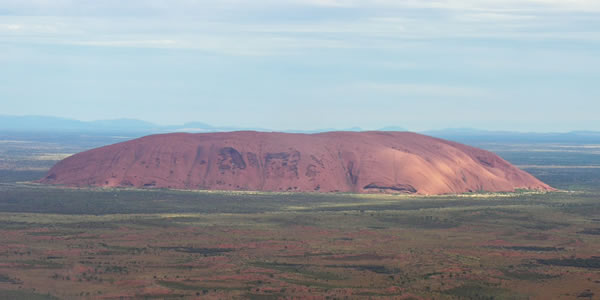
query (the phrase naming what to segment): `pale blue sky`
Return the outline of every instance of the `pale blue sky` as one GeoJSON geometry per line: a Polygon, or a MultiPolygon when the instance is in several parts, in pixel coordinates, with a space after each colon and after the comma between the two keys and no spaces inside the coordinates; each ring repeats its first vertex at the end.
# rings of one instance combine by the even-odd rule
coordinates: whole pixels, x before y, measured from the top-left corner
{"type": "Polygon", "coordinates": [[[212,1],[176,0],[0,0],[0,114],[23,115],[48,115],[88,120],[122,118],[134,118],[164,124],[199,121],[218,126],[259,127],[277,130],[358,127],[372,129],[393,125],[415,130],[454,127],[530,131],[600,130],[600,1],[596,0],[303,0],[234,0],[212,1]]]}

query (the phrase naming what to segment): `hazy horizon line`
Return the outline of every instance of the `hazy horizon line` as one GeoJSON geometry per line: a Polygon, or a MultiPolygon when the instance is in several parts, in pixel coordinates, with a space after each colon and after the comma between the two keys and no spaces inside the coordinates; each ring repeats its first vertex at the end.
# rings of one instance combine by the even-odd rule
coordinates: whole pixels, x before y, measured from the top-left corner
{"type": "MultiPolygon", "coordinates": [[[[583,132],[600,132],[600,130],[588,129],[572,129],[548,131],[499,129],[480,127],[459,126],[455,127],[450,126],[444,127],[433,127],[426,129],[417,129],[393,124],[385,126],[371,127],[363,127],[359,125],[347,127],[348,126],[320,128],[291,128],[279,129],[257,126],[229,125],[217,125],[202,121],[185,121],[178,124],[170,123],[159,123],[154,121],[130,117],[121,117],[105,119],[97,119],[89,120],[58,116],[34,114],[24,114],[18,115],[0,114],[0,118],[43,118],[74,122],[88,123],[111,122],[121,122],[125,121],[138,123],[138,125],[154,126],[157,128],[145,128],[145,130],[169,129],[180,130],[187,129],[193,132],[204,132],[198,129],[205,129],[206,133],[210,130],[237,131],[281,132],[287,132],[310,133],[332,131],[397,131],[420,132],[444,132],[455,131],[458,133],[469,131],[473,132],[504,133],[533,134],[563,134],[583,132]],[[187,128],[185,127],[195,125],[202,125],[206,127],[191,127],[187,128]]],[[[0,130],[6,130],[1,123],[0,124],[0,130]]],[[[101,132],[101,129],[96,130],[101,132]]]]}

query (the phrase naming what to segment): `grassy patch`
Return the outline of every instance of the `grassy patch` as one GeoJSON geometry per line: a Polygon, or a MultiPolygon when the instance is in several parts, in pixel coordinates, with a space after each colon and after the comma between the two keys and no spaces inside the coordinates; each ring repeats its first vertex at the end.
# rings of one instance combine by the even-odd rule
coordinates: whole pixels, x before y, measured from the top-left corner
{"type": "Polygon", "coordinates": [[[596,256],[588,258],[567,258],[545,259],[538,259],[537,262],[544,265],[560,266],[569,267],[573,267],[593,269],[600,269],[600,256],[596,256]]]}
{"type": "Polygon", "coordinates": [[[205,248],[185,247],[161,247],[161,249],[166,250],[172,250],[178,252],[194,254],[200,254],[205,256],[209,256],[222,255],[222,254],[230,252],[235,251],[235,249],[229,248],[205,248]]]}
{"type": "Polygon", "coordinates": [[[582,234],[595,235],[600,235],[600,228],[590,228],[589,229],[585,229],[582,231],[576,233],[582,234]]]}
{"type": "Polygon", "coordinates": [[[382,265],[374,265],[370,264],[358,265],[354,264],[356,265],[326,265],[327,267],[334,268],[344,268],[357,270],[362,271],[367,271],[380,274],[396,274],[398,271],[387,267],[382,265]]]}
{"type": "Polygon", "coordinates": [[[542,273],[534,272],[526,270],[520,270],[516,271],[503,271],[503,274],[508,277],[513,279],[522,280],[535,281],[540,280],[544,280],[558,278],[561,276],[559,275],[546,274],[542,273]]]}
{"type": "Polygon", "coordinates": [[[12,278],[4,274],[0,274],[0,283],[21,284],[19,283],[23,283],[19,280],[14,278],[12,278]]]}
{"type": "Polygon", "coordinates": [[[500,288],[491,286],[483,285],[475,283],[470,283],[444,291],[445,294],[459,297],[462,299],[486,300],[493,299],[527,299],[527,297],[517,295],[505,289],[500,288]]]}
{"type": "Polygon", "coordinates": [[[210,286],[210,287],[202,285],[196,284],[190,281],[157,281],[158,284],[165,287],[176,290],[202,291],[218,290],[225,291],[233,291],[244,290],[245,288],[240,287],[218,286],[210,286]]]}
{"type": "Polygon", "coordinates": [[[19,268],[28,269],[60,269],[64,267],[64,265],[58,262],[57,262],[50,260],[45,259],[43,260],[32,260],[16,261],[18,262],[15,262],[19,264],[19,268]]]}
{"type": "Polygon", "coordinates": [[[157,283],[162,286],[172,289],[181,290],[187,290],[200,291],[204,289],[206,288],[198,285],[194,285],[189,283],[185,283],[180,281],[158,281],[157,283]]]}
{"type": "Polygon", "coordinates": [[[19,300],[23,299],[24,300],[59,300],[59,298],[57,298],[51,295],[48,295],[40,294],[28,291],[3,290],[0,290],[0,299],[13,300],[19,300]]]}
{"type": "Polygon", "coordinates": [[[565,249],[561,247],[553,247],[531,246],[486,246],[487,248],[494,249],[502,249],[518,251],[522,251],[543,252],[551,252],[562,251],[565,249]]]}

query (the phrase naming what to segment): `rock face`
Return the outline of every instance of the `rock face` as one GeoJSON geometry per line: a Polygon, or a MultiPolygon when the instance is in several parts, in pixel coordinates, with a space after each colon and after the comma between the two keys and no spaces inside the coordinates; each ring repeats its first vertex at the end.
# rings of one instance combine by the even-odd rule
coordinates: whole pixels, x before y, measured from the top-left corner
{"type": "Polygon", "coordinates": [[[450,194],[477,191],[511,191],[518,189],[552,190],[549,186],[490,152],[456,143],[409,132],[331,132],[315,134],[298,134],[253,132],[238,132],[189,134],[181,133],[153,135],[80,153],[67,158],[55,165],[41,183],[81,187],[90,186],[230,190],[379,193],[450,194]]]}

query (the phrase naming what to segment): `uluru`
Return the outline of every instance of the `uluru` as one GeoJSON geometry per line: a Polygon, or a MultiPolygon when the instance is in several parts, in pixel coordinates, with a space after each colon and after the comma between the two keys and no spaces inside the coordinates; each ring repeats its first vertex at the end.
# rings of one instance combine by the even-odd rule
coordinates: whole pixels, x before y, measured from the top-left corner
{"type": "Polygon", "coordinates": [[[75,154],[57,163],[40,182],[73,187],[118,187],[266,191],[321,192],[436,194],[455,194],[479,191],[499,192],[519,189],[552,190],[549,186],[490,152],[461,144],[410,132],[330,132],[311,134],[240,131],[213,133],[176,133],[152,135],[75,154]]]}

